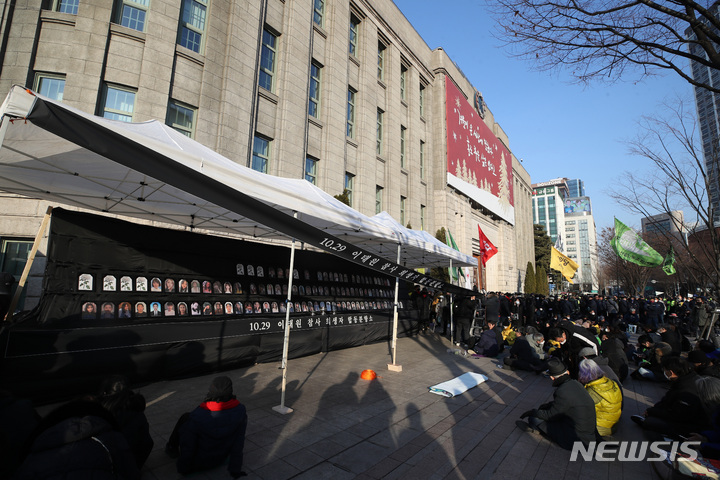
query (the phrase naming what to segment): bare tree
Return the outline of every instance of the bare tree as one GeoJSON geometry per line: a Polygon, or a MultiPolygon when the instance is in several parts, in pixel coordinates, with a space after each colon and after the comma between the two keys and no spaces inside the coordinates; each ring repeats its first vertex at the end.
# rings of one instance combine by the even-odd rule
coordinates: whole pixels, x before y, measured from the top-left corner
{"type": "Polygon", "coordinates": [[[719,88],[693,78],[686,68],[690,60],[720,70],[720,55],[718,51],[720,26],[717,5],[713,3],[678,0],[658,2],[650,0],[499,0],[488,4],[498,23],[498,37],[511,47],[513,55],[533,60],[539,70],[552,70],[559,66],[567,67],[578,81],[587,82],[594,79],[615,80],[634,72],[641,78],[662,71],[672,71],[691,84],[719,93],[719,88]]]}
{"type": "Polygon", "coordinates": [[[620,179],[610,196],[629,211],[647,217],[659,214],[666,214],[677,231],[688,233],[690,241],[674,237],[671,232],[658,231],[674,246],[688,282],[705,287],[712,284],[716,294],[720,292],[718,281],[720,270],[720,241],[714,220],[712,203],[708,193],[713,183],[717,183],[718,161],[720,157],[717,146],[705,149],[704,155],[695,131],[696,119],[694,109],[687,109],[683,101],[679,100],[674,104],[665,104],[664,109],[672,118],[642,117],[638,136],[629,143],[630,152],[650,161],[652,168],[647,174],[627,174],[620,179]],[[686,214],[682,221],[671,213],[682,209],[686,214]]]}
{"type": "Polygon", "coordinates": [[[640,266],[624,260],[618,256],[612,248],[610,242],[614,235],[614,229],[607,227],[602,229],[598,243],[598,259],[602,273],[608,283],[615,283],[624,290],[627,295],[636,295],[643,294],[644,289],[650,279],[652,273],[652,269],[640,266]]]}

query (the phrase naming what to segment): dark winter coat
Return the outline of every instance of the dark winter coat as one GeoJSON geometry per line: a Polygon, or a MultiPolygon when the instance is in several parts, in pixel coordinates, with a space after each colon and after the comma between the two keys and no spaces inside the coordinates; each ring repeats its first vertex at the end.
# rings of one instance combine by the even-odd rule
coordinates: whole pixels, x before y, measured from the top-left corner
{"type": "Polygon", "coordinates": [[[134,454],[138,467],[140,469],[147,459],[154,445],[150,432],[148,422],[144,412],[146,404],[143,396],[139,394],[132,394],[125,409],[120,410],[114,413],[121,431],[127,440],[134,454]]]}
{"type": "Polygon", "coordinates": [[[489,357],[494,357],[498,355],[499,351],[499,347],[497,341],[497,337],[494,329],[487,329],[481,334],[480,338],[476,344],[475,343],[474,349],[477,354],[482,355],[489,357]]]}
{"type": "Polygon", "coordinates": [[[180,428],[180,434],[179,445],[180,455],[177,461],[177,470],[181,473],[186,473],[197,470],[203,470],[219,466],[229,456],[228,470],[233,477],[239,476],[243,465],[243,453],[247,420],[246,408],[235,399],[224,402],[205,402],[191,412],[188,419],[180,428]]]}
{"type": "Polygon", "coordinates": [[[132,453],[123,434],[116,430],[117,426],[111,414],[98,404],[87,402],[77,402],[59,408],[56,412],[62,412],[58,416],[53,412],[40,423],[33,435],[27,455],[12,478],[16,480],[121,480],[140,479],[140,473],[132,453]]]}
{"type": "Polygon", "coordinates": [[[629,367],[627,358],[622,341],[617,338],[608,338],[601,344],[601,352],[604,357],[608,359],[609,366],[613,371],[620,382],[623,382],[628,375],[629,367]]]}
{"type": "Polygon", "coordinates": [[[496,322],[498,321],[500,313],[500,298],[496,295],[489,295],[485,301],[485,306],[486,320],[493,320],[496,322]]]}
{"type": "Polygon", "coordinates": [[[656,417],[677,424],[683,424],[689,429],[686,431],[695,431],[706,427],[709,422],[709,418],[706,412],[703,404],[699,397],[696,381],[699,376],[693,372],[670,382],[670,388],[660,401],[647,410],[647,417],[656,417]],[[695,430],[691,429],[695,426],[695,430]]]}
{"type": "Polygon", "coordinates": [[[591,442],[596,440],[596,414],[594,401],[582,385],[577,381],[572,379],[567,375],[562,375],[553,381],[553,386],[557,387],[553,396],[553,401],[537,409],[532,415],[546,422],[547,432],[550,438],[563,448],[569,450],[573,448],[573,442],[580,441],[586,445],[591,442]]]}

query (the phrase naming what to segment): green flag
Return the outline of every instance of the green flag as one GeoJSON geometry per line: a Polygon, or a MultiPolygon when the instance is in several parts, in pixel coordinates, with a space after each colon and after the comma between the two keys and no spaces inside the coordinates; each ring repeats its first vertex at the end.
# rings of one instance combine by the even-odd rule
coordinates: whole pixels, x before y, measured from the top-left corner
{"type": "MultiPolygon", "coordinates": [[[[457,267],[448,268],[451,279],[455,282],[458,278],[458,274],[464,278],[464,275],[461,269],[457,267]]],[[[446,241],[447,245],[457,251],[460,251],[450,232],[447,228],[447,232],[446,241]]]]}
{"type": "Polygon", "coordinates": [[[642,239],[639,235],[616,218],[615,221],[615,235],[611,241],[611,246],[618,256],[627,261],[641,266],[652,267],[662,265],[664,260],[662,256],[645,242],[642,239]]]}
{"type": "Polygon", "coordinates": [[[669,251],[664,260],[662,266],[663,271],[668,275],[676,274],[676,270],[674,266],[675,259],[674,250],[672,246],[671,246],[669,251]]]}

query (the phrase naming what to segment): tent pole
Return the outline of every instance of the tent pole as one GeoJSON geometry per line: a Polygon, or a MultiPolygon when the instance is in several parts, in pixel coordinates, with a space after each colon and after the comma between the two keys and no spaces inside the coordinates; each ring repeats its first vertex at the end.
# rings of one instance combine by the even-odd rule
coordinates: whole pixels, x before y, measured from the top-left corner
{"type": "MultiPolygon", "coordinates": [[[[282,372],[281,397],[280,405],[272,407],[274,410],[282,414],[292,413],[294,409],[285,406],[287,375],[287,369],[290,331],[291,322],[290,317],[290,308],[292,297],[292,288],[294,267],[295,247],[295,238],[292,238],[290,258],[290,263],[288,275],[288,290],[286,304],[285,330],[284,331],[283,350],[281,366],[282,372]]],[[[294,212],[294,217],[297,218],[297,212],[294,212]]]]}
{"type": "MultiPolygon", "coordinates": [[[[393,320],[392,352],[392,363],[387,365],[389,371],[402,372],[402,365],[397,365],[396,361],[397,345],[398,315],[398,306],[399,284],[399,278],[396,276],[395,285],[394,301],[393,320]]],[[[397,258],[397,263],[400,264],[401,258],[401,245],[398,243],[397,258]]]]}
{"type": "Polygon", "coordinates": [[[5,317],[5,322],[11,322],[15,308],[16,308],[25,285],[32,265],[34,261],[40,243],[50,220],[53,207],[49,206],[43,219],[40,227],[37,233],[26,263],[14,295],[12,299],[7,313],[5,317]]]}
{"type": "MultiPolygon", "coordinates": [[[[451,343],[454,342],[455,337],[454,332],[454,308],[453,303],[454,297],[452,293],[450,295],[450,339],[451,343]]],[[[450,265],[449,269],[450,277],[450,282],[452,285],[452,259],[450,259],[450,265]]]]}

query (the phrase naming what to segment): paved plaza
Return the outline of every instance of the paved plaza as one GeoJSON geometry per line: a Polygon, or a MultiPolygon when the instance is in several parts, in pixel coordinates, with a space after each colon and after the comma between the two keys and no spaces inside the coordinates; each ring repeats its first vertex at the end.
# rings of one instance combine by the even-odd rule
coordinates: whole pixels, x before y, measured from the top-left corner
{"type": "MultiPolygon", "coordinates": [[[[432,333],[423,336],[398,339],[398,364],[402,364],[402,372],[387,371],[390,360],[389,343],[381,343],[310,356],[289,361],[286,404],[295,411],[283,416],[271,408],[280,404],[281,371],[278,363],[261,364],[225,372],[233,381],[237,398],[248,407],[249,422],[245,451],[246,479],[410,479],[609,479],[616,480],[657,478],[649,462],[570,462],[570,453],[538,436],[522,432],[514,425],[520,414],[552,398],[551,380],[543,375],[500,369],[498,359],[464,357],[446,351],[452,347],[447,339],[432,333]],[[487,374],[489,381],[452,399],[429,393],[429,387],[468,372],[487,374]],[[359,377],[364,369],[376,370],[378,378],[370,382],[359,377]]],[[[155,383],[137,388],[148,400],[147,414],[155,446],[142,472],[142,479],[230,479],[225,466],[184,477],[176,472],[174,462],[164,452],[164,446],[178,416],[202,401],[213,375],[155,383]]],[[[644,435],[630,420],[630,415],[639,414],[661,397],[665,390],[655,384],[627,379],[625,386],[625,406],[616,440],[641,440],[644,435]]]]}

